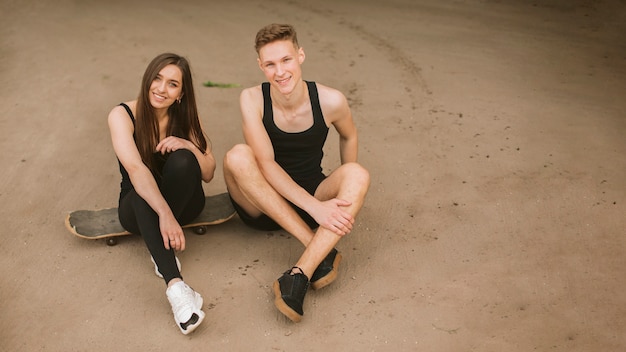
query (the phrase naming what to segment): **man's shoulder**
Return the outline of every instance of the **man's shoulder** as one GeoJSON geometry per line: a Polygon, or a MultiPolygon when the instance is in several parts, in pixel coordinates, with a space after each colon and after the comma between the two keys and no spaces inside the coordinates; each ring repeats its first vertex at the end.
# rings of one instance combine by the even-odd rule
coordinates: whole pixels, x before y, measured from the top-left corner
{"type": "Polygon", "coordinates": [[[320,104],[329,108],[337,108],[347,104],[347,100],[344,94],[339,90],[316,82],[317,89],[320,102],[320,104]]]}
{"type": "Polygon", "coordinates": [[[262,90],[261,85],[257,85],[252,87],[244,88],[242,91],[240,95],[240,99],[242,102],[247,101],[252,101],[260,99],[258,98],[262,99],[262,90]]]}
{"type": "Polygon", "coordinates": [[[246,88],[245,87],[242,91],[242,94],[262,94],[262,85],[260,84],[258,85],[253,86],[246,88]]]}
{"type": "Polygon", "coordinates": [[[340,91],[336,89],[316,81],[314,81],[310,83],[314,83],[316,85],[318,92],[329,92],[340,93],[340,91]]]}
{"type": "Polygon", "coordinates": [[[263,95],[261,85],[255,86],[243,89],[240,95],[240,108],[243,115],[243,120],[248,120],[250,119],[255,120],[261,116],[262,116],[263,108],[264,104],[263,99],[263,95]]]}

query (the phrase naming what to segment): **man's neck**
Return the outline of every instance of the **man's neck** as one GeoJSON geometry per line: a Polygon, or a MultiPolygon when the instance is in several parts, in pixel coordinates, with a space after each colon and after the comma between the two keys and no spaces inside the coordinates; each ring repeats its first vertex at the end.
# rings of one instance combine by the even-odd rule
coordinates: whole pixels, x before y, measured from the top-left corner
{"type": "Polygon", "coordinates": [[[283,108],[288,109],[295,109],[302,105],[308,100],[308,96],[306,86],[306,82],[302,80],[297,83],[292,92],[286,95],[282,94],[276,89],[272,90],[273,94],[271,94],[272,101],[276,104],[283,108]]]}

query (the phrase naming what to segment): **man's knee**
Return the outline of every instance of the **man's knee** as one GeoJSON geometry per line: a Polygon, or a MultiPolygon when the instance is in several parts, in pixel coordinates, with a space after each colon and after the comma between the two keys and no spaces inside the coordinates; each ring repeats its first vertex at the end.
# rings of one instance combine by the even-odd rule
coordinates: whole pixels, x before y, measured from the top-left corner
{"type": "Polygon", "coordinates": [[[249,165],[250,162],[254,157],[252,150],[248,145],[244,144],[237,144],[226,153],[224,157],[224,169],[233,170],[238,169],[245,166],[245,165],[249,165]]]}
{"type": "Polygon", "coordinates": [[[352,163],[347,163],[343,165],[345,167],[347,178],[352,184],[356,183],[365,188],[365,189],[369,188],[370,182],[370,175],[367,169],[355,162],[350,162],[352,163]]]}

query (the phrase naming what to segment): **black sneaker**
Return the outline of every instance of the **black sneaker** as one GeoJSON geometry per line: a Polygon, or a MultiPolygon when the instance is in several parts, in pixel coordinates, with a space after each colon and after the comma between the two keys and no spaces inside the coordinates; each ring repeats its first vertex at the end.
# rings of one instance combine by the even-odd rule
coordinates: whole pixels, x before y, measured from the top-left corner
{"type": "Polygon", "coordinates": [[[311,279],[311,287],[315,290],[320,289],[330,284],[336,279],[338,271],[337,272],[338,266],[342,258],[341,254],[335,249],[333,248],[330,252],[320,264],[314,272],[311,279]]]}
{"type": "Polygon", "coordinates": [[[301,269],[297,267],[293,267],[292,269],[288,270],[278,279],[274,282],[273,287],[275,295],[275,305],[281,313],[282,313],[295,323],[300,322],[303,314],[302,304],[309,284],[307,276],[303,273],[301,269]],[[296,268],[301,273],[292,273],[296,268]]]}

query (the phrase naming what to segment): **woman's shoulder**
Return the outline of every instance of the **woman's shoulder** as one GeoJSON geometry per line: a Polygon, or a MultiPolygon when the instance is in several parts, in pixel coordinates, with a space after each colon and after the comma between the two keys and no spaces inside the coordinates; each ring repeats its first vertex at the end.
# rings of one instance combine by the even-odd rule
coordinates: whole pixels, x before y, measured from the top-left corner
{"type": "Polygon", "coordinates": [[[134,118],[136,111],[137,101],[135,100],[131,100],[133,101],[129,101],[123,102],[113,107],[110,113],[109,114],[110,117],[125,116],[126,116],[127,119],[129,115],[134,118]]]}
{"type": "Polygon", "coordinates": [[[129,108],[133,114],[134,115],[136,111],[137,101],[138,100],[132,100],[130,101],[126,101],[119,104],[113,107],[112,111],[126,111],[126,108],[129,108]]]}
{"type": "Polygon", "coordinates": [[[119,104],[113,107],[108,116],[109,123],[118,123],[122,122],[125,126],[129,122],[134,126],[134,122],[137,102],[138,101],[135,100],[131,101],[127,101],[119,104]]]}

